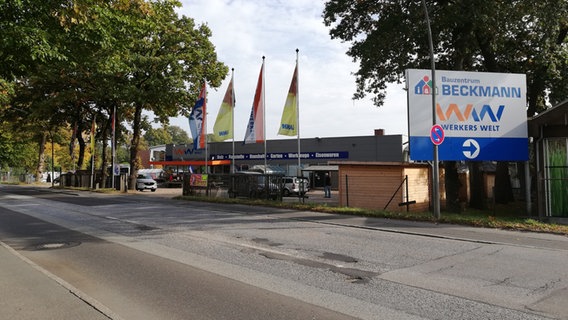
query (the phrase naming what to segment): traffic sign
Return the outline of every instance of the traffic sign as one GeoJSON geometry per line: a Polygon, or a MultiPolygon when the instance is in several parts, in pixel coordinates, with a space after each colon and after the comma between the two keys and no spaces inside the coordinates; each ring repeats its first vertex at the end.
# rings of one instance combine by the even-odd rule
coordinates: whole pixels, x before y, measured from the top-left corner
{"type": "Polygon", "coordinates": [[[473,159],[477,158],[480,152],[480,146],[478,142],[476,140],[472,139],[467,139],[463,144],[463,153],[465,157],[469,159],[473,159]]]}
{"type": "Polygon", "coordinates": [[[113,170],[113,175],[115,176],[119,176],[120,174],[120,166],[119,164],[115,164],[113,170]]]}
{"type": "Polygon", "coordinates": [[[432,126],[430,133],[430,138],[433,144],[436,145],[441,145],[444,140],[445,136],[444,129],[438,124],[432,126]]]}

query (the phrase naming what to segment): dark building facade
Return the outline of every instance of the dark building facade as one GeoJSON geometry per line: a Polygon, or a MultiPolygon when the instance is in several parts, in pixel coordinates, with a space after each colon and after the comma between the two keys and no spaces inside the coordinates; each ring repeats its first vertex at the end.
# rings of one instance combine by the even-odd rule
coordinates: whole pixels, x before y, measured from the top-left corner
{"type": "MultiPolygon", "coordinates": [[[[207,149],[195,150],[192,145],[166,145],[165,152],[165,161],[149,161],[152,165],[179,166],[184,171],[188,170],[190,165],[194,168],[204,166],[207,157],[208,172],[213,173],[230,173],[231,164],[235,165],[236,171],[247,170],[255,166],[281,167],[286,175],[297,175],[298,169],[298,139],[284,139],[282,140],[270,140],[265,143],[247,144],[240,142],[227,142],[209,143],[207,149]],[[234,155],[234,164],[232,161],[234,155]]],[[[324,170],[329,161],[364,161],[387,162],[399,162],[403,161],[402,135],[374,135],[370,136],[312,138],[300,139],[300,171],[309,171],[311,167],[321,166],[324,170]]]]}

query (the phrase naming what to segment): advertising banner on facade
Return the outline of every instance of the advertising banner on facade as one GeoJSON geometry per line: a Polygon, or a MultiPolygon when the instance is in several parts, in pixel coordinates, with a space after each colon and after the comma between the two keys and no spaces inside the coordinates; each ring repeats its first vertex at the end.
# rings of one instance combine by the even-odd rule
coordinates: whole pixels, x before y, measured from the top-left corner
{"type": "Polygon", "coordinates": [[[190,177],[190,186],[193,187],[207,187],[208,177],[208,175],[206,174],[191,174],[190,177]]]}
{"type": "MultiPolygon", "coordinates": [[[[443,130],[444,140],[438,147],[439,160],[500,161],[528,161],[528,141],[526,107],[526,76],[522,74],[448,71],[436,70],[436,122],[443,130]]],[[[433,123],[431,70],[408,69],[407,74],[409,137],[410,160],[433,160],[433,150],[432,133],[433,123]]]]}

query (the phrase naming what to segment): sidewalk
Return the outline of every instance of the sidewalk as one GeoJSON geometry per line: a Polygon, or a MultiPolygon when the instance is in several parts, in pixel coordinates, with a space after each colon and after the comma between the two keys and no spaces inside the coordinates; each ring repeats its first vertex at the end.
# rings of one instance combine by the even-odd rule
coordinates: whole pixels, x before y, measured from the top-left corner
{"type": "Polygon", "coordinates": [[[331,198],[325,198],[323,189],[313,189],[306,193],[305,198],[300,198],[296,195],[292,195],[288,197],[283,197],[283,202],[295,202],[310,203],[325,204],[331,206],[337,206],[339,202],[338,195],[338,191],[334,190],[331,191],[331,198]]]}
{"type": "Polygon", "coordinates": [[[91,320],[117,319],[100,304],[83,294],[60,279],[46,272],[0,241],[0,291],[2,295],[0,302],[0,308],[3,319],[33,320],[32,319],[74,320],[78,319],[91,320]]]}

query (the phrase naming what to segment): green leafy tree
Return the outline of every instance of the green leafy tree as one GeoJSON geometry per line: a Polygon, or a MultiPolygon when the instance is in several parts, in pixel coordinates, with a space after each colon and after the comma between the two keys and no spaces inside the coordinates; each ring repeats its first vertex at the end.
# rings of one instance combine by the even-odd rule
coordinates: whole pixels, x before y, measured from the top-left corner
{"type": "MultiPolygon", "coordinates": [[[[527,112],[529,117],[547,108],[547,102],[554,104],[565,99],[568,92],[568,47],[566,43],[568,28],[568,3],[564,0],[550,0],[538,2],[523,0],[504,1],[482,0],[433,1],[427,0],[437,61],[435,66],[440,69],[454,70],[526,73],[527,77],[528,105],[527,112]]],[[[412,68],[430,69],[428,38],[422,2],[416,0],[384,1],[356,0],[332,0],[326,2],[323,15],[325,24],[330,28],[330,37],[351,43],[347,54],[360,64],[359,70],[355,73],[357,86],[354,98],[361,98],[370,93],[376,106],[383,105],[387,84],[402,81],[405,69],[412,68]]],[[[448,206],[457,205],[457,175],[454,162],[445,162],[447,199],[448,206]]],[[[496,191],[511,189],[502,186],[508,182],[508,178],[496,180],[496,191]]],[[[472,186],[472,194],[480,194],[479,186],[472,186]]],[[[497,199],[508,196],[496,194],[497,199]]],[[[479,200],[471,205],[479,206],[479,200]]],[[[500,165],[500,170],[507,166],[500,165]]]]}
{"type": "Polygon", "coordinates": [[[19,124],[11,121],[0,121],[0,148],[3,152],[0,152],[0,171],[7,171],[11,168],[21,168],[25,172],[33,173],[36,165],[37,147],[38,145],[33,134],[29,132],[21,134],[16,128],[19,124]]]}
{"type": "Polygon", "coordinates": [[[144,138],[147,142],[149,146],[154,146],[173,143],[173,140],[171,135],[166,129],[166,128],[161,127],[163,128],[151,128],[144,133],[144,138]]]}
{"type": "Polygon", "coordinates": [[[192,141],[189,137],[187,132],[178,126],[166,125],[160,128],[151,128],[147,130],[144,134],[144,138],[149,146],[153,146],[169,144],[188,144],[192,141]]]}
{"type": "MultiPolygon", "coordinates": [[[[0,84],[3,88],[0,92],[0,112],[10,118],[13,114],[11,108],[23,110],[26,116],[19,121],[30,123],[39,137],[39,161],[36,172],[42,172],[46,137],[50,131],[54,133],[57,127],[72,127],[77,123],[80,131],[91,128],[87,123],[99,110],[90,110],[95,106],[92,86],[97,80],[94,76],[101,63],[94,64],[102,49],[110,47],[112,38],[112,27],[117,27],[108,23],[115,10],[110,9],[126,5],[124,1],[111,2],[102,0],[74,0],[63,2],[55,0],[38,1],[20,0],[7,0],[0,3],[0,27],[3,31],[0,36],[0,84]]],[[[82,163],[85,143],[79,133],[80,148],[79,167],[82,163]]],[[[138,2],[134,0],[127,3],[138,2]]],[[[20,126],[15,129],[25,128],[20,126]]]]}
{"type": "Polygon", "coordinates": [[[149,13],[137,16],[132,14],[132,28],[124,29],[128,33],[123,36],[126,44],[121,52],[127,71],[123,76],[122,99],[129,102],[132,125],[132,136],[130,156],[131,166],[131,182],[135,179],[138,166],[136,160],[140,142],[143,110],[151,111],[161,123],[166,123],[170,117],[180,114],[188,114],[198,95],[200,86],[206,81],[210,86],[218,87],[228,71],[227,67],[218,61],[213,45],[209,40],[211,33],[207,25],[195,26],[193,19],[178,16],[174,9],[179,3],[171,1],[153,2],[149,13]]]}
{"type": "Polygon", "coordinates": [[[175,144],[188,144],[192,143],[193,140],[189,137],[188,133],[180,127],[178,126],[173,126],[169,125],[166,129],[171,136],[172,138],[172,143],[175,144]]]}
{"type": "MultiPolygon", "coordinates": [[[[4,119],[16,118],[36,134],[33,139],[39,144],[37,173],[44,171],[45,147],[51,134],[61,128],[70,132],[77,125],[79,150],[77,165],[81,168],[88,149],[84,137],[89,136],[93,119],[97,122],[96,140],[102,143],[102,161],[96,161],[105,167],[108,160],[106,143],[109,139],[112,110],[117,109],[117,135],[120,145],[129,145],[132,178],[136,173],[137,152],[143,141],[141,133],[150,127],[149,121],[141,114],[145,110],[151,111],[160,123],[168,123],[169,117],[188,114],[198,95],[198,90],[204,81],[216,88],[227,73],[226,65],[218,62],[213,45],[209,41],[211,33],[206,25],[196,26],[192,19],[178,16],[174,9],[181,3],[171,0],[150,1],[138,0],[123,1],[73,0],[64,3],[54,0],[42,1],[8,0],[0,5],[0,25],[3,29],[0,46],[0,89],[0,112],[4,119]],[[121,140],[126,133],[123,123],[129,124],[132,130],[128,144],[121,140]]],[[[177,137],[179,132],[171,131],[177,137]]],[[[17,129],[26,127],[22,124],[17,129]]]]}

